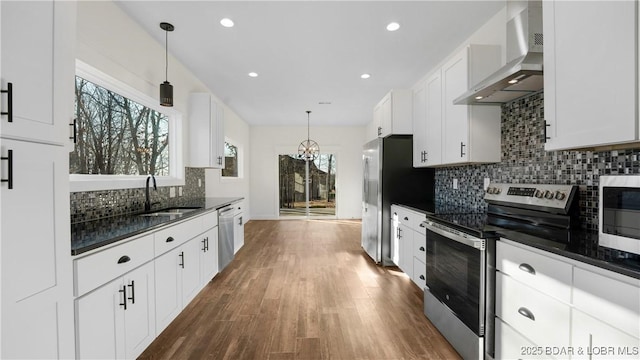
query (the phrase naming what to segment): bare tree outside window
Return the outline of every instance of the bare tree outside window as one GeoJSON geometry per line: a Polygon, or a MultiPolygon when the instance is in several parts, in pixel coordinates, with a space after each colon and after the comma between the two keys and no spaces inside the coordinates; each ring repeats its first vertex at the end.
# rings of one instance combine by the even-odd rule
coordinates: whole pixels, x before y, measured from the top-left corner
{"type": "Polygon", "coordinates": [[[225,142],[225,148],[224,152],[225,156],[225,167],[222,171],[222,177],[238,177],[238,149],[235,145],[225,142]]]}
{"type": "Polygon", "coordinates": [[[70,153],[70,174],[135,175],[153,174],[167,177],[170,171],[169,152],[169,121],[168,116],[86,80],[76,75],[75,90],[75,106],[77,121],[77,142],[74,151],[70,153]]]}

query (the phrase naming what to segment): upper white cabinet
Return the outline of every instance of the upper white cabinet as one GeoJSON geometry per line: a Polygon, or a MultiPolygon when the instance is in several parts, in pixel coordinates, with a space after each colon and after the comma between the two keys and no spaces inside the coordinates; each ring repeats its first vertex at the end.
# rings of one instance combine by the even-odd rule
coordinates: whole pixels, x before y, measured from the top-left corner
{"type": "Polygon", "coordinates": [[[443,140],[442,153],[442,165],[466,163],[487,163],[500,161],[500,106],[491,106],[454,105],[452,101],[465,92],[472,86],[489,75],[499,67],[501,62],[500,47],[493,45],[469,45],[446,62],[442,69],[442,136],[443,140]]]}
{"type": "Polygon", "coordinates": [[[217,168],[221,169],[224,168],[224,109],[222,105],[217,103],[211,94],[207,93],[192,93],[190,96],[189,119],[190,124],[190,166],[195,167],[217,168]]]}
{"type": "Polygon", "coordinates": [[[544,59],[544,115],[546,123],[546,150],[554,150],[587,147],[631,142],[640,140],[636,105],[638,101],[638,70],[636,60],[638,56],[637,1],[543,1],[544,59]]]}
{"type": "Polygon", "coordinates": [[[74,358],[73,277],[70,246],[68,168],[68,154],[64,147],[69,141],[73,110],[75,58],[74,49],[75,40],[76,3],[72,1],[42,1],[36,2],[0,1],[0,87],[3,91],[0,95],[0,163],[0,204],[2,216],[0,228],[0,247],[2,280],[0,284],[2,340],[0,358],[74,358]]]}
{"type": "Polygon", "coordinates": [[[41,1],[37,2],[3,1],[1,5],[1,82],[0,86],[3,91],[1,95],[0,108],[3,114],[0,118],[0,135],[5,138],[38,141],[51,144],[64,145],[69,142],[73,113],[75,42],[68,39],[75,39],[76,9],[76,2],[41,1]]]}
{"type": "Polygon", "coordinates": [[[414,167],[421,167],[438,165],[442,164],[442,83],[441,70],[439,69],[425,79],[425,81],[421,81],[413,90],[413,129],[414,133],[413,142],[413,161],[414,167]]]}
{"type": "Polygon", "coordinates": [[[380,102],[374,107],[373,120],[367,127],[367,139],[371,140],[377,137],[385,137],[391,135],[409,135],[413,133],[412,128],[412,91],[403,89],[401,90],[393,90],[386,94],[380,102]]]}

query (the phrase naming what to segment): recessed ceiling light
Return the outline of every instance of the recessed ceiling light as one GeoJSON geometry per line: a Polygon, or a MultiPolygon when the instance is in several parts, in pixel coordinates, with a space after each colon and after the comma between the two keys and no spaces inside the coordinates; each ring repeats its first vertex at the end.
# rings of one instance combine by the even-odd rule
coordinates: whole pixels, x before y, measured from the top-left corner
{"type": "Polygon", "coordinates": [[[478,100],[483,99],[483,96],[476,96],[475,99],[478,100]]]}
{"type": "Polygon", "coordinates": [[[518,79],[513,79],[507,82],[510,84],[514,84],[518,82],[518,79]]]}
{"type": "Polygon", "coordinates": [[[220,20],[220,24],[225,27],[229,28],[234,26],[234,23],[231,19],[227,18],[222,18],[224,19],[220,20]]]}
{"type": "Polygon", "coordinates": [[[400,27],[399,23],[395,22],[392,22],[388,24],[386,28],[389,31],[395,31],[399,29],[400,27]]]}
{"type": "Polygon", "coordinates": [[[249,78],[250,77],[254,77],[252,78],[258,77],[258,74],[255,72],[252,72],[248,73],[249,78]]]}
{"type": "Polygon", "coordinates": [[[360,76],[362,79],[366,79],[370,78],[371,75],[367,73],[365,73],[360,76]]]}

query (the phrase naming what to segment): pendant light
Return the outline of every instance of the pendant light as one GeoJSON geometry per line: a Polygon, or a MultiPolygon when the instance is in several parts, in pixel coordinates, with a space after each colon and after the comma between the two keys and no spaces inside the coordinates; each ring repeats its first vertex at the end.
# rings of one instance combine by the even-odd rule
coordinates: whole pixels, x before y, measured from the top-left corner
{"type": "Polygon", "coordinates": [[[310,139],[309,132],[309,119],[311,111],[307,110],[306,112],[308,116],[308,134],[307,139],[302,141],[298,148],[298,158],[303,159],[306,161],[313,161],[318,157],[319,153],[319,145],[315,141],[310,139]]]}
{"type": "Polygon", "coordinates": [[[160,86],[160,105],[162,106],[173,107],[173,87],[168,81],[168,32],[174,31],[174,27],[172,24],[165,22],[161,22],[159,27],[165,31],[165,80],[160,86]]]}

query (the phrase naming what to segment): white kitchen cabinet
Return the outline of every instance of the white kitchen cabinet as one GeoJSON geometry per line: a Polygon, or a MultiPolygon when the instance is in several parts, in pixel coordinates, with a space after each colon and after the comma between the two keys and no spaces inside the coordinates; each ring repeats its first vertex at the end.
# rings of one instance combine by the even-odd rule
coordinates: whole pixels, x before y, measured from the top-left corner
{"type": "Polygon", "coordinates": [[[500,162],[500,147],[501,141],[500,124],[500,106],[494,106],[454,105],[452,101],[467,91],[470,87],[489,75],[500,66],[500,46],[488,45],[469,45],[446,62],[442,69],[442,136],[443,140],[442,149],[442,165],[447,165],[465,163],[481,163],[500,162]]]}
{"type": "Polygon", "coordinates": [[[76,2],[41,1],[37,2],[2,1],[1,36],[1,90],[8,90],[8,84],[11,83],[11,105],[7,93],[3,93],[0,107],[3,112],[12,112],[12,122],[9,122],[9,115],[0,116],[0,133],[2,137],[8,138],[38,141],[51,144],[64,145],[68,143],[71,131],[69,124],[73,122],[73,104],[75,64],[75,43],[67,40],[75,38],[76,10],[76,2]],[[57,108],[65,108],[61,113],[57,108]]]}
{"type": "Polygon", "coordinates": [[[637,1],[543,1],[544,59],[544,119],[547,123],[545,150],[571,149],[632,142],[640,139],[638,132],[638,116],[636,112],[638,100],[638,71],[636,59],[638,55],[637,1]]]}
{"type": "Polygon", "coordinates": [[[207,93],[192,93],[189,97],[190,146],[190,166],[195,167],[216,168],[221,169],[225,167],[224,146],[224,109],[222,105],[217,102],[211,94],[207,93]]]}
{"type": "Polygon", "coordinates": [[[426,86],[427,82],[423,80],[418,83],[412,90],[413,94],[412,109],[413,145],[413,167],[423,167],[425,162],[425,157],[427,142],[427,127],[426,123],[427,103],[427,93],[426,86]]]}
{"type": "Polygon", "coordinates": [[[413,150],[413,161],[414,167],[424,167],[442,165],[442,83],[441,70],[439,69],[432,74],[414,88],[413,109],[413,129],[414,133],[413,150]]]}
{"type": "Polygon", "coordinates": [[[218,272],[218,227],[210,229],[200,236],[200,257],[199,261],[200,267],[200,281],[202,285],[206,285],[218,272]]]}
{"type": "Polygon", "coordinates": [[[197,236],[169,252],[156,258],[155,263],[156,280],[155,287],[155,295],[157,300],[156,311],[156,329],[158,334],[168,326],[168,325],[196,295],[201,288],[200,269],[201,236],[197,236]]]}
{"type": "Polygon", "coordinates": [[[244,221],[243,202],[241,201],[235,204],[234,203],[235,208],[234,225],[234,254],[237,253],[244,244],[244,221]]]}
{"type": "Polygon", "coordinates": [[[68,143],[70,123],[73,115],[73,77],[66,79],[67,74],[74,74],[75,55],[72,41],[53,47],[62,39],[75,38],[76,3],[47,1],[37,2],[1,1],[0,6],[0,89],[8,91],[8,83],[12,83],[11,102],[8,93],[0,93],[0,112],[12,112],[11,123],[8,115],[0,115],[0,178],[8,180],[12,174],[12,190],[7,182],[0,183],[0,203],[2,218],[0,234],[2,283],[0,292],[2,339],[0,358],[74,358],[73,305],[72,288],[73,276],[69,244],[68,155],[63,146],[68,143]],[[9,150],[12,156],[12,168],[9,167],[9,150]]]}
{"type": "MultiPolygon", "coordinates": [[[[640,339],[632,336],[591,316],[588,315],[579,310],[574,309],[572,312],[572,329],[571,334],[572,338],[571,343],[573,348],[581,348],[586,350],[582,354],[578,353],[571,359],[590,359],[594,358],[603,359],[623,359],[627,358],[631,359],[640,357],[640,339]]],[[[639,323],[636,321],[635,326],[640,327],[639,323]]],[[[631,318],[627,321],[633,325],[631,318]]]]}
{"type": "Polygon", "coordinates": [[[409,135],[413,133],[412,128],[412,90],[400,89],[398,90],[392,90],[384,96],[374,108],[373,121],[373,128],[375,131],[375,137],[370,138],[369,140],[379,137],[385,137],[391,135],[409,135]]]}
{"type": "Polygon", "coordinates": [[[77,359],[133,359],[140,355],[143,351],[154,339],[156,334],[154,320],[155,312],[154,285],[154,263],[150,262],[83,296],[76,299],[76,335],[77,359]]]}
{"type": "Polygon", "coordinates": [[[412,281],[422,289],[425,285],[426,279],[426,240],[425,229],[420,225],[426,218],[425,214],[407,208],[400,205],[391,205],[392,223],[392,251],[391,255],[395,264],[412,279],[412,281]]]}

